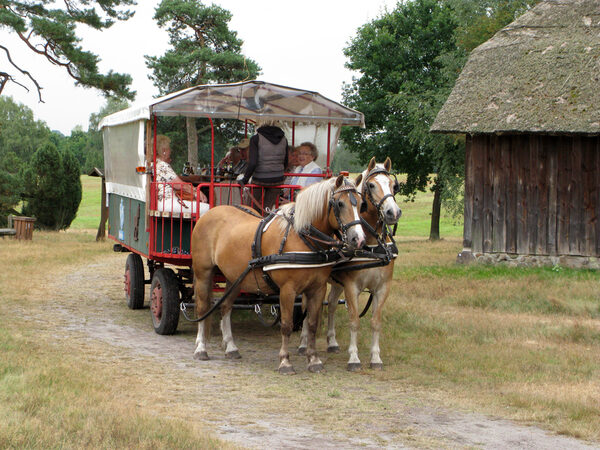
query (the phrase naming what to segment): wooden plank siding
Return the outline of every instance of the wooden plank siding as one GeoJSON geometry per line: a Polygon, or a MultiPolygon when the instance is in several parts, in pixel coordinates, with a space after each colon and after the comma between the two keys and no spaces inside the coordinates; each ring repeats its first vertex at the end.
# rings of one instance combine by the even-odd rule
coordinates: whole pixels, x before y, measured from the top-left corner
{"type": "Polygon", "coordinates": [[[600,256],[600,137],[528,135],[476,135],[467,137],[466,146],[465,181],[465,207],[464,246],[475,253],[502,253],[532,255],[553,255],[600,256]]]}

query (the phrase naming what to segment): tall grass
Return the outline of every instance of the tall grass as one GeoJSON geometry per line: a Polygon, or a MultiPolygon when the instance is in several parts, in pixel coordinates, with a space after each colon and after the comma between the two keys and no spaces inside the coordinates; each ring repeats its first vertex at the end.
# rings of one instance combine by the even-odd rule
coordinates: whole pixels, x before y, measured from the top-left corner
{"type": "Polygon", "coordinates": [[[81,175],[82,191],[82,198],[76,217],[69,228],[73,230],[93,229],[97,229],[99,224],[100,217],[101,199],[101,177],[93,177],[86,175],[81,175]]]}
{"type": "MultiPolygon", "coordinates": [[[[3,262],[3,269],[0,273],[0,315],[3,319],[0,324],[0,448],[222,448],[228,445],[213,438],[198,426],[185,420],[159,416],[153,409],[140,409],[138,401],[127,392],[140,381],[133,373],[122,372],[116,364],[107,364],[79,343],[61,340],[60,324],[51,322],[54,308],[66,307],[54,299],[56,294],[43,283],[50,274],[58,277],[110,255],[110,243],[95,243],[93,233],[76,232],[72,233],[34,231],[33,241],[25,242],[6,239],[0,241],[0,257],[3,262]]],[[[94,290],[95,286],[82,286],[82,295],[87,287],[94,290]]]]}
{"type": "MultiPolygon", "coordinates": [[[[342,407],[360,408],[345,394],[373,379],[385,381],[390,391],[431,392],[441,403],[540,425],[556,432],[600,441],[600,298],[598,292],[600,274],[596,271],[543,268],[510,268],[499,266],[459,266],[454,263],[461,246],[461,227],[448,219],[443,241],[428,242],[430,197],[428,193],[403,206],[404,213],[397,231],[399,254],[395,264],[393,287],[385,308],[381,343],[384,372],[365,371],[358,375],[345,373],[346,353],[328,357],[326,365],[331,372],[322,377],[302,376],[287,380],[272,374],[272,368],[255,364],[257,380],[244,380],[243,386],[264,383],[270,393],[289,400],[289,414],[299,413],[305,417],[332,400],[342,407]],[[321,401],[316,393],[317,389],[326,389],[321,401]]],[[[52,294],[36,284],[42,275],[104,260],[111,245],[93,243],[94,231],[69,233],[36,233],[32,243],[0,240],[0,255],[5,267],[0,273],[0,316],[11,318],[0,323],[0,417],[9,427],[0,427],[0,447],[61,447],[80,442],[89,447],[214,447],[220,444],[176,419],[163,419],[135,407],[135,379],[125,374],[115,375],[106,365],[89,360],[60,343],[38,342],[36,321],[14,313],[25,308],[34,317],[51,307],[52,294]]],[[[97,221],[86,214],[99,215],[99,205],[87,194],[73,227],[96,229],[97,221]]],[[[361,359],[368,362],[370,341],[368,317],[361,320],[360,344],[361,359]]],[[[349,341],[346,311],[337,309],[338,341],[344,348],[349,341]]],[[[333,413],[329,410],[313,420],[340,428],[333,413]]],[[[261,336],[261,343],[278,349],[279,335],[275,332],[267,337],[261,336]]],[[[100,194],[92,179],[83,183],[100,194]]],[[[114,277],[122,277],[122,266],[114,269],[114,277]]]]}

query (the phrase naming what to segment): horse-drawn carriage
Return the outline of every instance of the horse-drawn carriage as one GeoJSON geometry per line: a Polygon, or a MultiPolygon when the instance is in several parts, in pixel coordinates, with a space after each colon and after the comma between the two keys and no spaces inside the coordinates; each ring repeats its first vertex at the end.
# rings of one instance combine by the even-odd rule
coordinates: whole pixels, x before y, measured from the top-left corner
{"type": "MultiPolygon", "coordinates": [[[[265,265],[281,263],[273,272],[279,287],[295,276],[306,278],[295,285],[305,283],[319,267],[327,267],[325,278],[319,278],[318,307],[323,303],[324,287],[335,258],[342,257],[341,246],[348,243],[348,234],[354,247],[363,245],[364,235],[358,213],[359,196],[354,184],[341,176],[328,182],[326,188],[308,190],[311,194],[302,193],[307,210],[313,210],[330,234],[341,230],[340,239],[335,238],[296,231],[293,206],[275,218],[283,223],[287,220],[290,243],[297,237],[303,249],[312,249],[316,241],[333,248],[332,252],[320,252],[316,260],[307,260],[303,252],[283,252],[285,240],[280,244],[279,260],[268,260],[259,251],[255,252],[257,231],[251,255],[241,257],[248,266],[244,273],[232,271],[226,278],[224,267],[214,262],[217,251],[206,237],[235,226],[218,216],[221,212],[239,223],[256,214],[235,203],[253,202],[265,187],[249,184],[243,190],[234,180],[215,172],[215,146],[213,118],[243,120],[247,134],[249,125],[265,120],[277,121],[292,146],[304,141],[311,141],[326,152],[317,162],[325,168],[322,177],[329,180],[332,176],[330,165],[342,125],[364,126],[363,115],[316,93],[257,81],[248,81],[234,84],[197,86],[177,92],[105,117],[99,125],[103,132],[107,199],[109,210],[108,236],[117,241],[115,251],[129,251],[125,268],[125,289],[128,306],[133,309],[143,308],[145,284],[151,284],[150,310],[155,331],[160,334],[172,334],[176,330],[181,310],[187,315],[195,297],[198,322],[213,310],[212,291],[226,291],[222,299],[229,295],[232,307],[254,309],[261,318],[268,307],[274,321],[280,318],[279,305],[286,310],[281,318],[282,330],[290,328],[290,305],[297,305],[302,293],[306,296],[311,287],[287,289],[285,306],[278,288],[258,280],[256,273],[265,273],[265,265]],[[157,151],[156,147],[157,121],[160,116],[181,116],[206,119],[211,125],[211,170],[194,178],[181,177],[188,189],[197,194],[191,204],[182,202],[174,194],[167,202],[158,195],[165,185],[156,179],[157,151]],[[195,266],[210,253],[213,259],[207,270],[195,266]],[[210,209],[202,218],[201,192],[206,195],[210,209]],[[145,279],[142,257],[146,258],[151,279],[145,279]],[[256,289],[242,287],[251,285],[249,273],[254,275],[256,289]],[[236,205],[237,209],[224,207],[214,214],[212,210],[224,205],[236,205]],[[191,286],[195,278],[195,291],[191,286]]],[[[317,320],[313,317],[308,345],[309,367],[319,371],[320,363],[314,356],[314,330],[317,320]]],[[[229,332],[222,324],[223,338],[231,357],[238,353],[229,332]]],[[[390,195],[394,206],[393,219],[398,220],[399,211],[389,193],[381,192],[377,214],[390,195]]],[[[390,171],[390,165],[375,169],[373,160],[368,177],[390,171]]],[[[293,371],[287,357],[281,356],[280,372],[293,371]]],[[[306,212],[296,209],[296,216],[308,218],[305,226],[315,229],[306,212]]],[[[245,254],[246,249],[232,247],[226,253],[235,259],[236,253],[245,254]]],[[[200,343],[194,355],[205,360],[206,350],[200,343]]],[[[293,200],[297,185],[282,185],[293,200]]],[[[265,223],[259,216],[248,220],[252,227],[265,223]]],[[[197,343],[202,342],[205,331],[200,321],[197,343]]],[[[383,259],[389,261],[393,253],[386,246],[383,259]]],[[[238,234],[246,233],[244,226],[238,227],[238,234]]],[[[180,191],[186,186],[171,186],[180,191]]],[[[225,327],[231,326],[227,315],[225,327]]],[[[307,308],[311,315],[311,299],[307,308]]],[[[360,204],[367,208],[364,198],[360,204]]]]}

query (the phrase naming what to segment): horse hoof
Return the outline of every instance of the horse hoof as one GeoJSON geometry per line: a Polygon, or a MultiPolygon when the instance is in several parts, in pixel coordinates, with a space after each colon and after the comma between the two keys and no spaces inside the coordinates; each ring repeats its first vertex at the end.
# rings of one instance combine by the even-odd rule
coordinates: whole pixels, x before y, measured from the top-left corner
{"type": "Polygon", "coordinates": [[[295,375],[296,373],[292,366],[283,366],[279,368],[279,373],[282,375],[295,375]]]}
{"type": "Polygon", "coordinates": [[[198,352],[194,353],[194,359],[197,360],[208,360],[210,359],[206,351],[200,351],[202,352],[198,352]]]}
{"type": "Polygon", "coordinates": [[[383,363],[370,363],[370,369],[377,370],[383,370],[383,363]]]}
{"type": "Polygon", "coordinates": [[[358,363],[348,363],[347,368],[347,370],[353,372],[360,371],[362,368],[362,366],[360,362],[358,363]]]}
{"type": "Polygon", "coordinates": [[[340,347],[338,346],[330,346],[332,347],[328,347],[327,350],[328,353],[339,353],[340,351],[340,347]]]}
{"type": "Polygon", "coordinates": [[[236,351],[227,352],[224,356],[228,359],[241,359],[241,356],[238,350],[234,350],[236,351]]]}
{"type": "Polygon", "coordinates": [[[307,348],[305,347],[299,347],[297,352],[299,356],[300,355],[306,355],[307,348]]]}
{"type": "Polygon", "coordinates": [[[322,363],[318,363],[318,364],[309,365],[308,368],[309,372],[314,373],[319,373],[323,371],[324,369],[324,367],[322,363]]]}

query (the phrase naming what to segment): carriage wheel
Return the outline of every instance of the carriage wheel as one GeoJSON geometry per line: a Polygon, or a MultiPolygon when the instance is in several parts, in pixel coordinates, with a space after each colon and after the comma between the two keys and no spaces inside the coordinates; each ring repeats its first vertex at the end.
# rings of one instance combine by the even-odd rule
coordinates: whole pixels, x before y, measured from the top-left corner
{"type": "Polygon", "coordinates": [[[127,305],[130,309],[139,309],[143,308],[144,302],[144,271],[142,259],[138,254],[132,253],[128,255],[126,262],[124,278],[124,287],[127,305]]]}
{"type": "Polygon", "coordinates": [[[151,288],[150,311],[155,332],[161,335],[167,335],[174,334],[177,328],[179,318],[180,304],[178,281],[174,272],[170,269],[161,268],[155,271],[152,281],[151,288]]]}

